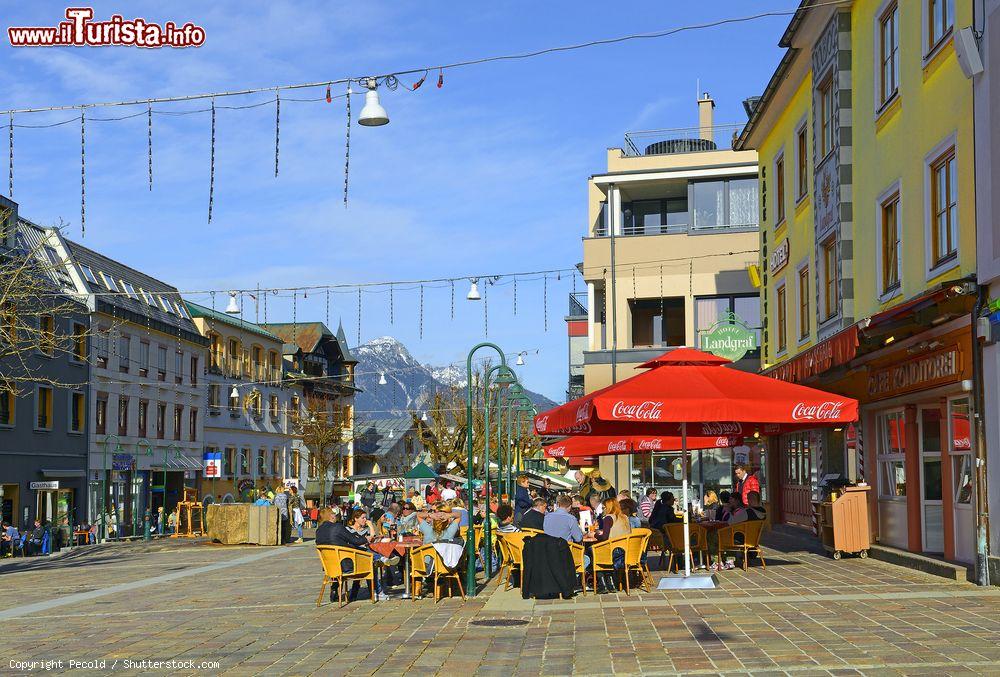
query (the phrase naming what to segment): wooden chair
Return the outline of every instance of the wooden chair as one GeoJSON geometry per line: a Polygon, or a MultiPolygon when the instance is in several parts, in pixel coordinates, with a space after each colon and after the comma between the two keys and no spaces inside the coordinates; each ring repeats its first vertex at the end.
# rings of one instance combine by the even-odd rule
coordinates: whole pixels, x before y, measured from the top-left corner
{"type": "MultiPolygon", "coordinates": [[[[665,544],[666,550],[669,554],[669,559],[667,567],[668,572],[676,566],[676,572],[680,569],[679,561],[685,557],[684,536],[684,527],[683,523],[671,523],[663,525],[663,529],[666,533],[666,540],[665,544]]],[[[694,540],[694,530],[690,528],[690,535],[694,540]]],[[[692,545],[692,552],[695,547],[692,545]]]]}
{"type": "Polygon", "coordinates": [[[426,557],[434,557],[435,550],[432,544],[425,544],[411,549],[409,554],[410,558],[410,572],[411,586],[414,597],[421,596],[424,579],[431,576],[432,572],[426,561],[426,557]]]}
{"type": "Polygon", "coordinates": [[[497,573],[498,585],[505,584],[510,575],[511,563],[511,559],[507,549],[506,540],[501,536],[497,538],[495,546],[498,550],[501,558],[500,566],[497,573]]]}
{"type": "Polygon", "coordinates": [[[524,533],[530,536],[532,535],[536,535],[544,533],[543,530],[531,528],[521,528],[521,533],[524,533]]]}
{"type": "Polygon", "coordinates": [[[628,538],[628,548],[626,549],[625,568],[626,593],[628,594],[630,582],[628,576],[630,572],[635,571],[640,575],[645,592],[650,592],[652,578],[648,568],[643,559],[652,531],[646,528],[633,528],[628,538]]]}
{"type": "Polygon", "coordinates": [[[373,553],[339,546],[321,545],[316,546],[324,571],[323,583],[317,601],[317,606],[321,606],[327,582],[337,581],[338,585],[338,604],[341,609],[344,605],[344,591],[347,581],[360,580],[367,580],[372,602],[375,603],[375,577],[374,557],[373,553]],[[342,560],[350,560],[353,564],[353,570],[348,573],[343,571],[342,560]]]}
{"type": "Polygon", "coordinates": [[[719,556],[721,561],[724,552],[740,552],[743,556],[743,570],[748,571],[748,556],[752,551],[759,557],[763,568],[766,570],[766,564],[760,546],[760,537],[764,524],[762,520],[753,520],[731,525],[720,529],[718,533],[719,543],[719,556]],[[742,535],[741,542],[737,542],[737,535],[742,535]]]}
{"type": "Polygon", "coordinates": [[[523,571],[523,554],[524,540],[526,536],[532,535],[522,531],[516,532],[504,533],[500,539],[504,542],[508,563],[509,561],[508,572],[505,585],[505,591],[513,587],[511,584],[512,576],[515,571],[520,575],[523,571]]]}
{"type": "Polygon", "coordinates": [[[629,537],[627,535],[592,544],[591,550],[592,568],[592,577],[594,590],[597,591],[597,577],[596,575],[598,571],[607,571],[614,572],[613,552],[616,548],[620,548],[627,553],[629,537]]]}
{"type": "Polygon", "coordinates": [[[689,524],[689,530],[690,546],[692,553],[697,552],[699,557],[699,564],[707,566],[706,561],[708,557],[709,544],[708,543],[708,530],[693,522],[689,524]]]}
{"type": "Polygon", "coordinates": [[[652,553],[659,552],[660,558],[659,566],[662,570],[665,566],[667,553],[669,549],[665,542],[665,533],[660,529],[650,529],[650,535],[647,547],[647,552],[652,553]]]}
{"type": "Polygon", "coordinates": [[[586,550],[582,544],[570,542],[568,545],[573,558],[575,572],[580,578],[580,583],[583,591],[581,594],[586,595],[586,571],[584,555],[586,550]]]}
{"type": "MultiPolygon", "coordinates": [[[[465,600],[464,590],[461,581],[462,575],[458,567],[453,569],[447,567],[436,548],[431,544],[429,554],[433,555],[434,566],[433,577],[435,602],[440,601],[440,590],[442,586],[442,581],[453,581],[457,583],[462,599],[465,600]]],[[[449,598],[451,595],[451,585],[448,586],[449,598]]]]}

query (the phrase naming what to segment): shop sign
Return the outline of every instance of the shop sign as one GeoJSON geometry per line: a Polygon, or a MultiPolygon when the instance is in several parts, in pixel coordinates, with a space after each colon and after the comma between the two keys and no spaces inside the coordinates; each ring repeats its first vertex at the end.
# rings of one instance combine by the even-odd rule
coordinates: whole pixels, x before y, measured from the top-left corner
{"type": "Polygon", "coordinates": [[[207,478],[218,478],[221,476],[222,452],[204,452],[204,476],[207,478]]]}
{"type": "Polygon", "coordinates": [[[118,471],[128,471],[133,469],[135,461],[133,454],[115,453],[112,457],[112,469],[118,471]]]}
{"type": "Polygon", "coordinates": [[[928,355],[923,355],[871,371],[868,380],[868,394],[873,397],[882,398],[929,388],[957,380],[962,371],[961,355],[957,346],[953,346],[928,355]]]}
{"type": "Polygon", "coordinates": [[[724,313],[721,319],[708,330],[702,334],[700,344],[702,350],[733,361],[737,361],[743,358],[747,353],[757,349],[757,336],[755,331],[751,329],[734,313],[724,313]]]}
{"type": "Polygon", "coordinates": [[[31,490],[59,490],[59,481],[40,481],[38,482],[30,482],[29,486],[31,490]]]}
{"type": "Polygon", "coordinates": [[[772,275],[778,272],[788,263],[789,258],[790,246],[787,236],[781,243],[777,245],[769,257],[769,267],[772,275]]]}

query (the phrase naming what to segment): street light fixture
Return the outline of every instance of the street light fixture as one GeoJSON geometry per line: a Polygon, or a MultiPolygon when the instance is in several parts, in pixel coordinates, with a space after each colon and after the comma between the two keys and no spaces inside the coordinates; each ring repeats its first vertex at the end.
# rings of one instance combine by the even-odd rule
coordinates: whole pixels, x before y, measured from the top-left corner
{"type": "Polygon", "coordinates": [[[235,315],[240,313],[240,309],[239,304],[237,300],[237,292],[231,290],[230,294],[230,298],[227,307],[225,311],[227,314],[231,314],[235,315]]]}
{"type": "Polygon", "coordinates": [[[364,84],[368,91],[365,93],[365,105],[362,110],[358,119],[358,124],[371,127],[387,125],[389,121],[387,113],[380,103],[379,96],[377,90],[377,80],[374,78],[367,78],[364,84]]]}
{"type": "Polygon", "coordinates": [[[467,300],[474,301],[478,301],[482,298],[478,289],[478,278],[472,278],[470,281],[470,289],[467,295],[467,300]]]}
{"type": "Polygon", "coordinates": [[[384,372],[380,372],[380,379],[379,377],[378,385],[386,385],[387,383],[386,377],[384,372]]]}
{"type": "Polygon", "coordinates": [[[517,354],[517,359],[515,364],[518,366],[524,366],[525,362],[524,357],[527,353],[526,351],[522,351],[517,354]]]}

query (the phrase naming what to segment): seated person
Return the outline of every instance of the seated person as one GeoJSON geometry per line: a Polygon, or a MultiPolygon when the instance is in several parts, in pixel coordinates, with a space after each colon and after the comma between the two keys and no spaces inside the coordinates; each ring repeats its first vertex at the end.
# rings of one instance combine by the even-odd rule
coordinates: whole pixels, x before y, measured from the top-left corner
{"type": "Polygon", "coordinates": [[[725,490],[719,492],[718,499],[719,497],[719,504],[716,510],[716,515],[715,519],[719,521],[727,521],[727,517],[729,508],[729,504],[730,492],[725,490]]]}
{"type": "Polygon", "coordinates": [[[400,513],[397,519],[397,525],[400,533],[407,534],[412,533],[417,530],[417,514],[415,504],[409,501],[405,501],[401,506],[400,513]]]}
{"type": "MultiPolygon", "coordinates": [[[[333,522],[333,512],[328,508],[324,508],[320,515],[321,523],[316,532],[316,545],[330,545],[371,552],[367,538],[361,534],[367,528],[367,513],[363,510],[354,510],[345,522],[333,522]]],[[[382,591],[381,573],[375,572],[375,594],[380,601],[388,600],[388,595],[382,591]]],[[[385,558],[377,553],[373,553],[375,564],[394,565],[399,563],[399,556],[385,558]]],[[[353,602],[357,597],[361,582],[355,579],[348,599],[353,602]]],[[[353,572],[353,561],[344,559],[342,566],[345,573],[353,572]]],[[[337,599],[337,584],[335,581],[331,590],[331,602],[337,599]]]]}
{"type": "MultiPolygon", "coordinates": [[[[603,514],[596,534],[597,540],[601,542],[624,536],[628,536],[631,532],[632,528],[627,517],[624,513],[618,500],[610,497],[603,502],[603,514]]],[[[612,553],[612,560],[615,571],[615,575],[606,572],[602,573],[599,581],[598,590],[611,590],[617,587],[616,576],[619,577],[625,563],[625,552],[623,548],[615,547],[612,553]]]]}
{"type": "Polygon", "coordinates": [[[627,518],[632,529],[633,528],[641,528],[641,521],[638,515],[638,504],[632,499],[627,497],[621,498],[622,494],[626,494],[629,493],[624,491],[619,493],[619,503],[623,512],[627,518]]]}
{"type": "Polygon", "coordinates": [[[461,540],[457,538],[460,516],[456,512],[446,516],[440,512],[435,514],[417,515],[418,528],[423,538],[423,544],[442,542],[457,542],[461,540]]]}
{"type": "Polygon", "coordinates": [[[499,533],[508,533],[521,531],[513,522],[513,508],[507,503],[502,503],[497,507],[496,514],[496,518],[499,523],[495,530],[499,533]]]}
{"type": "Polygon", "coordinates": [[[747,519],[749,521],[763,521],[766,517],[766,511],[762,506],[760,492],[752,491],[747,493],[748,503],[746,507],[747,519]]]}
{"type": "Polygon", "coordinates": [[[460,498],[456,498],[451,501],[451,511],[459,516],[459,527],[470,527],[470,522],[469,513],[465,506],[465,504],[460,498]]]}
{"type": "Polygon", "coordinates": [[[749,516],[742,502],[740,494],[733,492],[729,497],[726,513],[725,521],[731,524],[736,524],[744,522],[748,520],[749,516]]]}
{"type": "Polygon", "coordinates": [[[547,499],[539,497],[532,501],[531,509],[522,515],[519,525],[521,529],[532,529],[543,530],[547,506],[547,499]]]}
{"type": "Polygon", "coordinates": [[[719,499],[714,490],[707,490],[703,498],[703,505],[702,507],[705,519],[712,520],[718,519],[717,515],[720,504],[719,499]]]}
{"type": "Polygon", "coordinates": [[[572,499],[567,495],[560,495],[556,501],[556,507],[552,512],[544,514],[542,530],[548,535],[574,543],[583,543],[583,533],[578,521],[569,511],[572,506],[572,499]]]}
{"type": "Polygon", "coordinates": [[[674,507],[676,499],[672,493],[668,491],[664,491],[654,505],[649,518],[649,525],[651,529],[662,530],[664,525],[674,523],[683,522],[683,518],[677,516],[674,507]]]}

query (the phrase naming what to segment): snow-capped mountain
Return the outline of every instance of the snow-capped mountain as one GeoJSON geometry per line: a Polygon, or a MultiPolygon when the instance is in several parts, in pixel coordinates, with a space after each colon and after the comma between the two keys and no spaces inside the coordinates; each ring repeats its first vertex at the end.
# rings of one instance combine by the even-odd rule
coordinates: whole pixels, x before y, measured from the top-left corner
{"type": "MultiPolygon", "coordinates": [[[[435,392],[452,387],[464,388],[466,384],[465,366],[456,364],[441,366],[423,365],[414,358],[405,345],[392,337],[385,336],[370,340],[353,351],[358,363],[356,370],[356,383],[363,392],[358,393],[355,402],[357,416],[365,418],[381,418],[421,409],[431,401],[435,392]],[[386,384],[379,383],[384,374],[386,384]]],[[[557,405],[553,401],[539,394],[526,390],[526,394],[540,411],[557,405]]]]}

